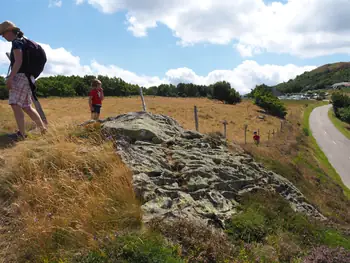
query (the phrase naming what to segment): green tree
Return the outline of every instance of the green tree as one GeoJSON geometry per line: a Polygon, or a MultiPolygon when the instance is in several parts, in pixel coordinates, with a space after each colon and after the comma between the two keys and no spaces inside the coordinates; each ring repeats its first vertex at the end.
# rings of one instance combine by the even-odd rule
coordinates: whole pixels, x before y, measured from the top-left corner
{"type": "Polygon", "coordinates": [[[212,87],[213,92],[212,96],[214,100],[215,99],[222,101],[226,101],[227,97],[228,98],[230,94],[231,84],[225,81],[221,81],[219,82],[214,83],[216,84],[209,85],[212,87]]]}
{"type": "Polygon", "coordinates": [[[89,86],[86,85],[82,79],[76,79],[72,84],[72,88],[75,92],[77,96],[87,96],[89,92],[89,86]]]}

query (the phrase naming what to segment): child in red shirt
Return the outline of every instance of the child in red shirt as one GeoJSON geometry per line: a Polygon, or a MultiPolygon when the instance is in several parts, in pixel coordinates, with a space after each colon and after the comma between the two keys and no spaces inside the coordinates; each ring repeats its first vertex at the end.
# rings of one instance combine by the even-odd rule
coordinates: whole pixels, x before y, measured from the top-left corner
{"type": "Polygon", "coordinates": [[[254,134],[253,139],[256,145],[259,145],[260,141],[260,136],[256,133],[258,132],[254,132],[254,134]]]}
{"type": "Polygon", "coordinates": [[[104,100],[104,95],[101,81],[97,79],[94,79],[91,84],[92,88],[89,94],[89,105],[91,112],[91,119],[96,120],[100,119],[99,118],[102,105],[102,101],[104,100]]]}

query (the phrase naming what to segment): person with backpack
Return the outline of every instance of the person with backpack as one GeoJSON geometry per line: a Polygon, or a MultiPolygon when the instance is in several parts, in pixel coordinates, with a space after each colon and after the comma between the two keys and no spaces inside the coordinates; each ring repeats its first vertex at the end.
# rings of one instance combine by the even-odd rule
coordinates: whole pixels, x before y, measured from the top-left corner
{"type": "Polygon", "coordinates": [[[11,66],[10,64],[11,72],[7,77],[6,85],[9,90],[9,105],[11,105],[18,127],[18,132],[13,135],[13,139],[20,140],[24,139],[26,136],[25,131],[24,112],[33,120],[40,129],[42,133],[45,133],[47,129],[42,119],[37,111],[31,106],[32,102],[32,96],[35,96],[35,79],[43,68],[38,70],[35,66],[35,60],[36,56],[42,63],[38,65],[43,67],[46,61],[46,58],[40,57],[33,47],[38,44],[25,38],[22,31],[13,23],[9,21],[5,21],[0,24],[0,35],[9,42],[12,42],[12,46],[10,54],[11,66]]]}

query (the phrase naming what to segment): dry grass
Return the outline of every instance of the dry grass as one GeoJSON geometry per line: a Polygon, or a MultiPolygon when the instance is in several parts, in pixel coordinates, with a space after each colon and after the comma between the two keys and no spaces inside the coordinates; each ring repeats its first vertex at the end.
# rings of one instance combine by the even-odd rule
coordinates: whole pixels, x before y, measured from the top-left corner
{"type": "MultiPolygon", "coordinates": [[[[277,130],[280,126],[280,119],[267,115],[265,120],[261,120],[257,117],[262,114],[257,111],[261,109],[254,105],[248,100],[236,105],[230,105],[215,101],[203,98],[176,98],[154,97],[150,96],[146,98],[147,110],[153,113],[160,114],[164,114],[175,118],[181,125],[187,129],[195,129],[193,108],[195,104],[198,108],[199,122],[199,131],[203,133],[207,133],[220,131],[223,132],[223,126],[222,121],[227,119],[227,134],[229,140],[241,143],[244,142],[244,124],[248,124],[247,140],[252,142],[252,132],[259,129],[262,141],[267,140],[268,131],[277,130]]],[[[49,98],[40,100],[44,110],[50,123],[80,123],[90,118],[90,115],[86,98],[49,98]]],[[[109,117],[128,112],[142,110],[141,101],[139,97],[107,97],[104,101],[101,114],[101,118],[109,117]]],[[[12,113],[6,101],[0,101],[0,131],[12,131],[16,128],[12,113]]],[[[298,105],[292,105],[289,109],[290,111],[298,108],[298,105]]]]}
{"type": "Polygon", "coordinates": [[[133,193],[131,182],[131,174],[114,152],[113,144],[100,141],[98,135],[86,140],[79,139],[79,134],[86,131],[61,127],[57,129],[51,128],[51,132],[43,138],[39,138],[20,143],[15,148],[4,150],[2,156],[3,162],[0,173],[0,213],[1,230],[0,253],[1,262],[24,262],[24,258],[35,263],[40,258],[49,257],[54,258],[55,254],[65,255],[84,247],[88,248],[96,245],[94,237],[140,224],[141,214],[140,207],[133,193]],[[69,135],[73,130],[73,136],[69,135]]]}
{"type": "MultiPolygon", "coordinates": [[[[11,148],[6,148],[0,143],[0,171],[0,262],[22,262],[25,258],[34,263],[40,256],[51,257],[73,253],[83,248],[96,248],[95,236],[101,236],[130,227],[139,226],[141,218],[140,206],[134,195],[131,183],[131,173],[115,154],[112,143],[102,141],[98,132],[98,127],[87,131],[72,126],[90,119],[90,115],[86,98],[51,98],[40,100],[50,123],[49,133],[42,138],[32,134],[30,139],[11,148]],[[15,256],[21,258],[16,261],[15,256]]],[[[322,209],[330,214],[336,212],[339,220],[344,221],[344,216],[350,216],[346,211],[347,202],[341,199],[341,189],[327,176],[320,177],[318,170],[323,165],[316,162],[311,150],[305,163],[300,161],[299,151],[302,117],[305,102],[288,102],[288,115],[284,130],[267,142],[268,130],[280,130],[280,119],[266,115],[265,121],[258,119],[260,109],[247,100],[237,105],[228,105],[205,99],[146,97],[147,109],[153,113],[165,114],[174,118],[187,129],[194,129],[193,105],[197,105],[199,113],[199,129],[201,133],[223,132],[222,120],[226,119],[229,124],[227,128],[228,139],[240,143],[244,142],[244,124],[248,124],[248,144],[245,149],[264,162],[277,161],[269,166],[287,177],[302,189],[303,193],[322,209]],[[259,148],[252,144],[252,130],[260,130],[262,144],[259,148]],[[320,178],[325,181],[320,183],[320,178]]],[[[108,98],[104,102],[101,118],[112,116],[128,112],[141,110],[141,103],[139,97],[127,98],[108,98]]],[[[12,132],[16,127],[12,112],[6,101],[0,101],[0,132],[12,132]]],[[[28,127],[32,126],[27,117],[28,127]]]]}

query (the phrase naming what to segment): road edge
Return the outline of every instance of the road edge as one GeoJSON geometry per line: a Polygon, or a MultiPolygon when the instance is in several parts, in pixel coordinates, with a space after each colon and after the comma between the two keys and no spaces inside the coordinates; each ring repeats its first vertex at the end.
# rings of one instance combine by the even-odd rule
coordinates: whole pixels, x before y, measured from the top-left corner
{"type": "Polygon", "coordinates": [[[328,117],[332,123],[337,129],[340,132],[347,138],[350,139],[350,131],[346,130],[346,128],[342,126],[345,124],[346,124],[335,116],[333,108],[331,107],[328,112],[328,117]]]}
{"type": "Polygon", "coordinates": [[[309,133],[310,145],[314,150],[315,152],[315,156],[318,162],[322,163],[327,169],[327,173],[334,181],[340,185],[343,190],[344,195],[349,199],[350,199],[350,190],[343,182],[341,177],[333,166],[329,161],[328,158],[323,151],[319,145],[317,141],[313,135],[312,131],[310,127],[310,117],[313,110],[319,107],[325,106],[329,104],[330,103],[315,103],[317,104],[312,104],[307,107],[304,112],[304,114],[303,127],[308,129],[309,133]]]}

